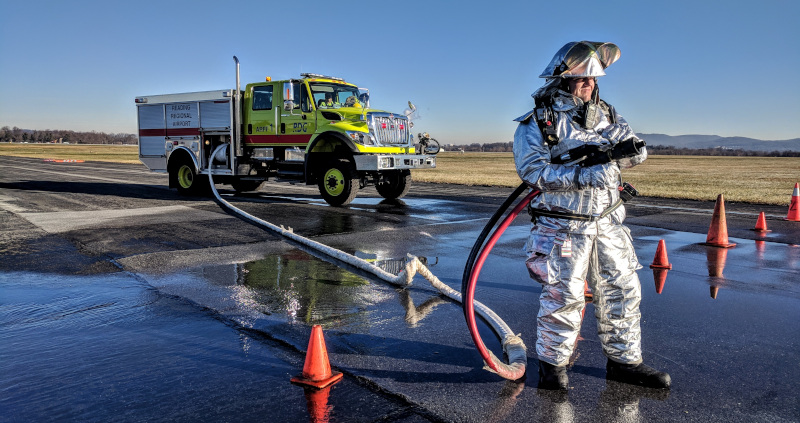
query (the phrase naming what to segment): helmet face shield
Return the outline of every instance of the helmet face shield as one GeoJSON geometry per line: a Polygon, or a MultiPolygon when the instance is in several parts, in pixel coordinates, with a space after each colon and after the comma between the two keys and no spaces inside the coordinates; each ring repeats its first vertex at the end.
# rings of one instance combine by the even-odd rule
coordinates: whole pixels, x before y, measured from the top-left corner
{"type": "Polygon", "coordinates": [[[584,41],[567,43],[557,52],[540,77],[545,78],[586,77],[597,77],[605,75],[604,69],[619,59],[621,53],[618,47],[612,43],[607,43],[584,41]]]}

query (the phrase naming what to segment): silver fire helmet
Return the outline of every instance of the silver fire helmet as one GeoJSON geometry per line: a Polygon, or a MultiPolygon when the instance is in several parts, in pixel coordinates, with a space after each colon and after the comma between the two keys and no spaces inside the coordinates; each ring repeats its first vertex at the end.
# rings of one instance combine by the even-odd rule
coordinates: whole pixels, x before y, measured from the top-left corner
{"type": "Polygon", "coordinates": [[[605,75],[604,69],[619,59],[621,52],[617,45],[610,43],[580,41],[567,43],[557,52],[540,77],[541,78],[599,77],[605,75]]]}

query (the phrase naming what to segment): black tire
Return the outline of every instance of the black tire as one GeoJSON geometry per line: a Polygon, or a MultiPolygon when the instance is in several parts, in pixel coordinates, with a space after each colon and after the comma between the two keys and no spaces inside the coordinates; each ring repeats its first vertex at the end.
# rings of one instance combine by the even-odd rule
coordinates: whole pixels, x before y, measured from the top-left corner
{"type": "Polygon", "coordinates": [[[257,191],[264,181],[244,180],[239,179],[232,182],[231,184],[233,188],[236,192],[240,192],[257,191]]]}
{"type": "Polygon", "coordinates": [[[352,202],[356,196],[360,186],[359,178],[354,165],[349,159],[337,159],[329,162],[318,171],[318,186],[320,193],[327,203],[333,206],[344,206],[352,202]]]}
{"type": "Polygon", "coordinates": [[[207,192],[208,182],[201,179],[203,179],[195,170],[193,163],[188,160],[182,160],[177,166],[170,171],[170,178],[173,178],[174,184],[177,188],[179,194],[185,196],[198,196],[203,195],[207,192]]]}
{"type": "Polygon", "coordinates": [[[411,185],[411,174],[409,169],[386,172],[384,175],[383,182],[376,184],[376,190],[384,199],[398,199],[404,197],[409,192],[411,185]]]}

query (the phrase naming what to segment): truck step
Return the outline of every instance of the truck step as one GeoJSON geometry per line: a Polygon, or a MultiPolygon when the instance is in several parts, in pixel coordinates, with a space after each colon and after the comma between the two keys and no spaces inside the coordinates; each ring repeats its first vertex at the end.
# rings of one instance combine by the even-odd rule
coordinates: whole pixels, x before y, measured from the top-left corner
{"type": "Polygon", "coordinates": [[[299,179],[303,177],[304,173],[302,170],[280,170],[280,168],[277,172],[277,176],[280,178],[299,179]]]}

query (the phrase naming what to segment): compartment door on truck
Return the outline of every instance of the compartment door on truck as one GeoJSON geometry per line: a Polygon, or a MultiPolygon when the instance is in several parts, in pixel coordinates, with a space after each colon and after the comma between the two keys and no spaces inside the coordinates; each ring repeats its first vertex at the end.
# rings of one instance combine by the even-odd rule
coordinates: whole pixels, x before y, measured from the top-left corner
{"type": "Polygon", "coordinates": [[[274,146],[280,143],[278,135],[279,134],[277,124],[280,111],[280,103],[274,101],[275,97],[273,94],[281,89],[275,90],[275,84],[251,85],[250,92],[246,93],[246,99],[245,106],[250,119],[246,119],[244,130],[244,138],[246,145],[255,146],[274,146]]]}
{"type": "Polygon", "coordinates": [[[149,169],[153,171],[165,171],[167,167],[166,164],[166,151],[165,144],[166,140],[164,104],[157,104],[155,105],[137,105],[139,134],[139,156],[140,160],[149,169]]]}
{"type": "Polygon", "coordinates": [[[316,120],[313,106],[305,82],[293,82],[294,100],[294,108],[291,113],[286,111],[281,108],[279,127],[280,139],[281,145],[290,146],[296,146],[304,148],[308,143],[316,130],[316,120]]]}

